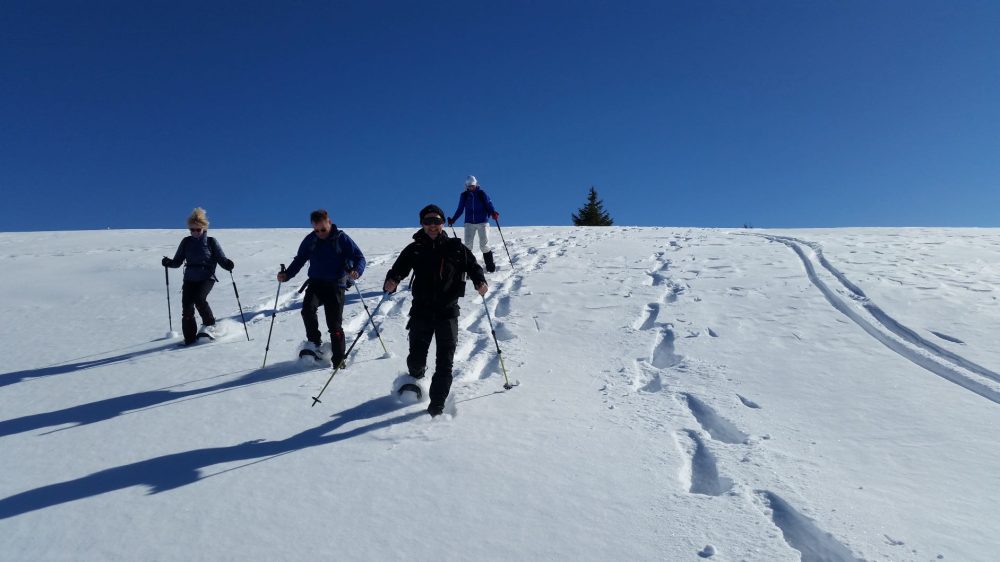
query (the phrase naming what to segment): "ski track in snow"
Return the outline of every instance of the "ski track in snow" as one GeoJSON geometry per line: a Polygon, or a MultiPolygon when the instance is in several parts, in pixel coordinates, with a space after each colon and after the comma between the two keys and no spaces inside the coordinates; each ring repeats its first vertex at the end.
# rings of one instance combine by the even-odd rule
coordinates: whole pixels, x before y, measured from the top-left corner
{"type": "Polygon", "coordinates": [[[811,283],[819,289],[829,303],[875,339],[902,357],[939,376],[1000,405],[1000,391],[960,371],[962,369],[1000,383],[1000,374],[941,347],[920,336],[913,330],[905,326],[886,313],[866,296],[862,290],[852,283],[823,257],[819,245],[794,238],[783,236],[761,234],[757,236],[783,244],[792,249],[802,262],[811,283]],[[850,292],[852,302],[860,303],[861,310],[867,312],[871,321],[863,316],[861,312],[839,297],[820,277],[814,264],[814,259],[844,287],[850,292]],[[802,247],[809,247],[813,253],[811,257],[802,247]]]}

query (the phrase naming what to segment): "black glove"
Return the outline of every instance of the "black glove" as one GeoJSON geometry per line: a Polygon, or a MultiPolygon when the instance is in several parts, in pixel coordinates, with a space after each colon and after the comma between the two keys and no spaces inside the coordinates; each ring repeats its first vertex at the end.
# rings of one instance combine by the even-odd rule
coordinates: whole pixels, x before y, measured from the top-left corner
{"type": "Polygon", "coordinates": [[[172,262],[171,258],[164,256],[161,261],[161,265],[164,267],[168,267],[170,266],[172,262]]]}
{"type": "Polygon", "coordinates": [[[235,265],[233,261],[229,259],[226,259],[221,262],[220,261],[220,265],[224,270],[228,271],[232,271],[235,265]]]}
{"type": "Polygon", "coordinates": [[[453,226],[455,221],[454,220],[453,218],[448,218],[447,221],[447,223],[449,227],[453,226]]]}

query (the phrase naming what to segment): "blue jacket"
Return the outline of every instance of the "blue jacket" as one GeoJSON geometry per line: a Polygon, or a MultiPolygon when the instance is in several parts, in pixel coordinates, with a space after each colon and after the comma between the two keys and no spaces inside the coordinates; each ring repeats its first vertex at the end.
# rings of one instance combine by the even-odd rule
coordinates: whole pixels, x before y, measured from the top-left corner
{"type": "Polygon", "coordinates": [[[487,223],[494,212],[496,212],[492,202],[488,195],[481,187],[473,191],[466,190],[461,193],[457,209],[452,218],[453,221],[457,221],[464,211],[465,217],[465,222],[473,224],[487,223]]]}
{"type": "Polygon", "coordinates": [[[305,237],[299,247],[297,254],[286,271],[288,279],[292,278],[298,273],[305,263],[309,260],[308,278],[317,280],[337,282],[340,287],[346,288],[347,274],[349,270],[357,271],[359,275],[363,274],[366,264],[366,260],[361,250],[347,234],[338,230],[335,224],[326,240],[319,239],[314,231],[305,237]]]}
{"type": "Polygon", "coordinates": [[[184,281],[203,281],[214,278],[217,265],[227,259],[221,247],[216,239],[208,236],[206,231],[200,236],[186,236],[181,242],[168,267],[177,268],[185,263],[184,281]]]}

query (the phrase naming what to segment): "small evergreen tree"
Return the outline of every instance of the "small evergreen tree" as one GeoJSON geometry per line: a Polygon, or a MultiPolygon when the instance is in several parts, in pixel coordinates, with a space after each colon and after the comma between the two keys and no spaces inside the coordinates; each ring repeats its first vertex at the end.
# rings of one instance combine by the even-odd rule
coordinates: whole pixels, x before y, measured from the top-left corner
{"type": "Polygon", "coordinates": [[[595,188],[591,186],[588,197],[588,203],[580,208],[578,213],[572,213],[572,219],[575,226],[609,226],[613,225],[613,221],[609,214],[603,208],[603,202],[599,199],[595,188]]]}

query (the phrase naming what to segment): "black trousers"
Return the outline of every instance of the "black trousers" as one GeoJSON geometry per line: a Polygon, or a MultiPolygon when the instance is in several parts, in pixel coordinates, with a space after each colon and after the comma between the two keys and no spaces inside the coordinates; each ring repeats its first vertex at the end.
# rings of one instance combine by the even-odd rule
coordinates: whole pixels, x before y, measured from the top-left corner
{"type": "Polygon", "coordinates": [[[197,335],[197,326],[194,315],[196,308],[204,325],[215,325],[215,317],[207,301],[207,297],[216,282],[212,278],[202,281],[184,281],[182,285],[182,329],[185,341],[189,343],[195,340],[197,335]]]}
{"type": "Polygon", "coordinates": [[[336,282],[310,280],[306,290],[301,313],[305,327],[307,340],[318,345],[322,340],[318,319],[318,307],[323,305],[326,323],[331,337],[333,359],[342,359],[344,355],[345,341],[342,325],[345,293],[345,289],[339,287],[336,282]]]}
{"type": "Polygon", "coordinates": [[[409,353],[407,359],[407,366],[411,376],[422,376],[426,368],[426,363],[431,340],[434,339],[436,343],[436,363],[430,389],[430,401],[432,405],[443,405],[449,393],[453,378],[452,372],[458,332],[457,318],[433,318],[411,317],[407,326],[409,330],[409,353]]]}

